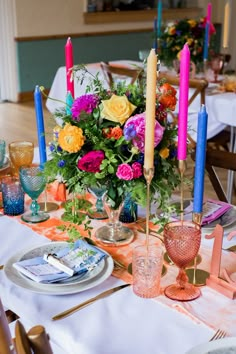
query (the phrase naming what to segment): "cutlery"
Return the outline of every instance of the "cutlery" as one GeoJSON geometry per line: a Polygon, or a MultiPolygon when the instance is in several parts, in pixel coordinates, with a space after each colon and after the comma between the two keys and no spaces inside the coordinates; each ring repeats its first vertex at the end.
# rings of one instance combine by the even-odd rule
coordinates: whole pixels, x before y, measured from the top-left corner
{"type": "Polygon", "coordinates": [[[52,317],[52,320],[58,320],[64,318],[85,307],[93,303],[98,300],[106,297],[126,287],[132,285],[130,284],[124,284],[111,289],[107,290],[88,300],[67,310],[64,311],[52,317]]]}
{"type": "Polygon", "coordinates": [[[212,341],[226,337],[227,333],[224,331],[220,329],[218,329],[213,336],[209,341],[212,341]]]}

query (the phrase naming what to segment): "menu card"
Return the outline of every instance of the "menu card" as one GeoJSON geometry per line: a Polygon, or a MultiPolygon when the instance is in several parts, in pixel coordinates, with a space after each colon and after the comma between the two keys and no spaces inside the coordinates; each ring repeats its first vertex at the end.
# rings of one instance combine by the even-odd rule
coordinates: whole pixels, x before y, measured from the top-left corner
{"type": "Polygon", "coordinates": [[[67,279],[75,275],[82,275],[95,268],[102,259],[107,256],[107,254],[82,240],[79,240],[72,244],[69,242],[67,246],[60,250],[55,254],[40,256],[16,262],[13,265],[17,270],[36,282],[49,283],[55,282],[67,279]],[[52,265],[48,261],[49,258],[57,260],[52,265]]]}

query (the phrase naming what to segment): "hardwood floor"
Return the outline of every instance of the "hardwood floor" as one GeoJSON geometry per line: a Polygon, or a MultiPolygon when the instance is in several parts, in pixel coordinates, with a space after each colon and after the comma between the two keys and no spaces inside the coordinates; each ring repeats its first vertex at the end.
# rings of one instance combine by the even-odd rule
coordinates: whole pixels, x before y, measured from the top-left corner
{"type": "MultiPolygon", "coordinates": [[[[0,139],[4,139],[8,144],[13,141],[18,140],[26,140],[33,141],[36,147],[37,145],[37,138],[36,119],[34,107],[34,102],[20,103],[0,103],[0,139]]],[[[47,144],[52,138],[52,130],[55,124],[52,116],[50,112],[44,107],[44,121],[46,138],[47,144]]],[[[218,199],[212,187],[207,175],[205,173],[205,197],[207,198],[218,199]]],[[[185,175],[186,179],[192,179],[194,166],[192,160],[188,157],[187,163],[187,167],[185,175]]],[[[227,182],[227,174],[225,171],[218,169],[220,179],[226,188],[227,182]]],[[[186,188],[184,195],[185,198],[190,198],[191,196],[192,186],[186,188]]],[[[234,205],[236,202],[236,197],[234,191],[233,201],[234,205]]]]}

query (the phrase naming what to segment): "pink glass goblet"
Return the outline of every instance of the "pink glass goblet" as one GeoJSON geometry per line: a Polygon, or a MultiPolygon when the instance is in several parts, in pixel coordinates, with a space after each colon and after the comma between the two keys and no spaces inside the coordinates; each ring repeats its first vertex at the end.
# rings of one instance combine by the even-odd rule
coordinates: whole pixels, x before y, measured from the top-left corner
{"type": "Polygon", "coordinates": [[[201,229],[199,225],[194,223],[190,221],[174,221],[165,225],[164,230],[164,243],[168,254],[170,258],[179,269],[178,275],[176,279],[177,283],[169,286],[164,290],[166,296],[174,300],[183,301],[188,301],[193,300],[200,296],[201,292],[198,288],[188,282],[188,277],[185,271],[185,267],[192,261],[193,261],[197,254],[200,246],[201,240],[201,229]]]}
{"type": "Polygon", "coordinates": [[[216,56],[212,58],[210,62],[211,69],[213,70],[214,74],[214,81],[212,82],[217,83],[219,82],[218,80],[218,76],[222,69],[224,64],[224,62],[221,56],[216,56]]]}

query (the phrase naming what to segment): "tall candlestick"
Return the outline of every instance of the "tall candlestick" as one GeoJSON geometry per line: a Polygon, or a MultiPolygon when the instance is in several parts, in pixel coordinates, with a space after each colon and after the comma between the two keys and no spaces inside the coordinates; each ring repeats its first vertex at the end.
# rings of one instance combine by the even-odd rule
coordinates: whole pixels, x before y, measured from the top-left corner
{"type": "Polygon", "coordinates": [[[203,204],[204,186],[204,179],[205,165],[206,151],[207,135],[207,131],[208,115],[206,111],[206,108],[203,104],[198,115],[198,121],[197,138],[196,155],[195,164],[194,187],[194,194],[193,213],[202,213],[203,204]]]}
{"type": "Polygon", "coordinates": [[[209,30],[210,24],[211,23],[207,22],[205,28],[204,46],[203,55],[203,59],[206,60],[208,59],[208,55],[209,41],[209,30]]]}
{"type": "Polygon", "coordinates": [[[228,48],[229,46],[229,36],[230,28],[231,6],[231,2],[232,1],[228,0],[225,5],[224,14],[224,18],[223,35],[223,48],[228,48]]]}
{"type": "Polygon", "coordinates": [[[178,129],[178,150],[177,154],[178,160],[186,160],[187,150],[187,128],[188,108],[188,104],[189,82],[190,60],[190,53],[189,48],[187,44],[185,44],[181,52],[180,57],[180,79],[179,106],[178,129]]]}
{"type": "Polygon", "coordinates": [[[158,1],[157,16],[157,37],[160,38],[161,32],[162,16],[162,0],[160,0],[158,1]]]}
{"type": "Polygon", "coordinates": [[[65,54],[66,72],[67,87],[67,91],[68,93],[69,91],[74,99],[74,81],[72,78],[71,74],[71,70],[73,66],[73,48],[70,36],[67,40],[65,47],[65,54]]]}
{"type": "Polygon", "coordinates": [[[44,121],[42,103],[42,95],[39,86],[35,86],[34,96],[35,110],[36,116],[36,120],[38,139],[39,152],[40,160],[40,164],[43,168],[43,166],[47,159],[46,150],[45,132],[44,125],[44,121]]]}
{"type": "Polygon", "coordinates": [[[146,112],[145,135],[145,140],[144,163],[144,168],[147,169],[153,168],[154,164],[154,133],[155,123],[156,101],[156,94],[157,72],[157,57],[154,49],[151,49],[150,53],[147,59],[147,73],[146,96],[146,112]]]}

